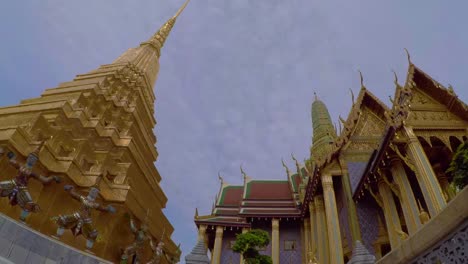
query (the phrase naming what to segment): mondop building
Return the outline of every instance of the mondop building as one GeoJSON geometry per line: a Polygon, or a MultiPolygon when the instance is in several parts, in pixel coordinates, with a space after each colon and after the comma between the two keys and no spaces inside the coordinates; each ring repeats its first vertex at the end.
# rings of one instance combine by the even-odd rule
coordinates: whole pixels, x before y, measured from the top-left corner
{"type": "Polygon", "coordinates": [[[231,250],[235,235],[253,228],[266,230],[270,234],[271,242],[261,253],[271,256],[274,264],[295,263],[374,263],[370,262],[354,262],[355,259],[375,256],[378,263],[438,263],[462,263],[468,259],[468,205],[468,187],[460,191],[449,187],[453,177],[446,171],[457,147],[468,138],[468,106],[459,100],[452,87],[446,88],[413,64],[408,54],[409,66],[405,83],[401,87],[395,75],[395,91],[391,106],[385,105],[364,86],[361,75],[361,90],[356,100],[352,94],[353,105],[346,120],[341,118],[340,129],[334,128],[325,104],[317,96],[312,104],[312,116],[313,136],[310,155],[303,165],[294,158],[297,168],[291,172],[286,166],[285,180],[255,180],[244,173],[244,185],[230,185],[222,181],[211,215],[194,215],[199,234],[198,238],[211,252],[211,263],[242,263],[241,256],[231,250]]]}

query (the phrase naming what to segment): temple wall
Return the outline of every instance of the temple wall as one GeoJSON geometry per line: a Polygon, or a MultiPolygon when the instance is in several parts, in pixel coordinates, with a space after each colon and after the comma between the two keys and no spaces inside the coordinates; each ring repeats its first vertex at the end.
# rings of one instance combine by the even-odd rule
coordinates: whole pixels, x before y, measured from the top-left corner
{"type": "Polygon", "coordinates": [[[293,223],[282,220],[280,223],[280,233],[279,231],[280,237],[280,263],[290,264],[302,263],[302,244],[300,231],[300,227],[298,223],[293,223]],[[289,251],[285,251],[285,241],[295,241],[296,245],[295,250],[289,251]]]}
{"type": "Polygon", "coordinates": [[[350,179],[351,189],[353,195],[355,191],[358,186],[360,180],[367,165],[367,162],[347,162],[348,171],[350,179]]]}
{"type": "Polygon", "coordinates": [[[233,244],[236,238],[235,233],[227,232],[223,237],[222,247],[221,258],[221,264],[236,264],[240,263],[240,254],[237,253],[232,251],[231,246],[231,241],[233,244]]]}
{"type": "Polygon", "coordinates": [[[378,210],[377,206],[371,203],[364,201],[357,203],[357,213],[360,227],[361,231],[362,241],[364,245],[369,251],[373,255],[375,255],[375,251],[374,249],[373,242],[377,239],[378,233],[378,210]]]}

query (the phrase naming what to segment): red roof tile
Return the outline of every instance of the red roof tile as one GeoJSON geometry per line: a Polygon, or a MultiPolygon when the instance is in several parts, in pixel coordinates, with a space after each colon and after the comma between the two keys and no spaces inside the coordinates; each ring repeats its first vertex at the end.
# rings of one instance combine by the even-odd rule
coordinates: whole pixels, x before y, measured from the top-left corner
{"type": "Polygon", "coordinates": [[[265,181],[257,180],[259,181],[254,180],[247,183],[246,199],[276,200],[291,199],[293,198],[291,191],[288,181],[265,181]]]}
{"type": "Polygon", "coordinates": [[[242,199],[244,188],[243,190],[243,186],[227,186],[223,188],[220,199],[219,205],[226,206],[239,206],[242,199]]]}

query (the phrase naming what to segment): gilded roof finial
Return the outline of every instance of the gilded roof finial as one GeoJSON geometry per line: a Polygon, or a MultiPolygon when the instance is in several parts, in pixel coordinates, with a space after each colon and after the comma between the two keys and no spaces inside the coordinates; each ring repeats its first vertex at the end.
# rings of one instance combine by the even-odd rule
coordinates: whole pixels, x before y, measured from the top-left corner
{"type": "Polygon", "coordinates": [[[454,95],[455,93],[455,92],[452,85],[450,84],[448,84],[448,88],[447,89],[450,94],[454,95]]]}
{"type": "Polygon", "coordinates": [[[290,176],[290,172],[289,169],[285,163],[283,159],[281,159],[282,163],[282,165],[286,170],[287,176],[289,177],[290,176]]]}
{"type": "Polygon", "coordinates": [[[360,77],[361,89],[366,89],[363,82],[363,76],[361,71],[359,69],[358,71],[360,75],[360,77]]]}
{"type": "Polygon", "coordinates": [[[394,74],[394,84],[397,85],[398,85],[398,78],[396,73],[393,69],[392,71],[394,74]]]}
{"type": "Polygon", "coordinates": [[[198,208],[196,208],[195,211],[195,217],[193,218],[197,219],[199,215],[198,210],[198,208]]]}
{"type": "Polygon", "coordinates": [[[339,130],[341,135],[342,128],[342,124],[341,126],[342,122],[341,120],[342,120],[341,116],[339,116],[339,118],[341,122],[338,122],[339,130]]]}
{"type": "Polygon", "coordinates": [[[218,173],[218,177],[221,183],[222,186],[224,182],[222,175],[221,177],[219,170],[218,173]]]}
{"type": "Polygon", "coordinates": [[[190,0],[186,0],[186,1],[173,17],[170,18],[151,38],[147,43],[151,44],[156,48],[158,57],[160,56],[160,51],[164,44],[178,17],[182,12],[185,8],[190,0]]]}
{"type": "Polygon", "coordinates": [[[247,179],[247,176],[242,167],[242,165],[240,165],[241,175],[242,173],[244,181],[247,179]]]}
{"type": "Polygon", "coordinates": [[[354,94],[351,88],[349,88],[351,94],[352,104],[353,106],[355,103],[355,99],[354,94]]]}
{"type": "Polygon", "coordinates": [[[407,59],[410,65],[412,64],[411,59],[409,52],[405,47],[404,49],[407,55],[407,59]]]}
{"type": "Polygon", "coordinates": [[[346,121],[340,116],[342,115],[339,115],[339,119],[344,126],[346,123],[346,121]]]}
{"type": "Polygon", "coordinates": [[[298,161],[294,156],[292,152],[291,155],[292,158],[294,162],[295,160],[295,162],[297,173],[299,176],[303,177],[299,162],[298,161]]]}

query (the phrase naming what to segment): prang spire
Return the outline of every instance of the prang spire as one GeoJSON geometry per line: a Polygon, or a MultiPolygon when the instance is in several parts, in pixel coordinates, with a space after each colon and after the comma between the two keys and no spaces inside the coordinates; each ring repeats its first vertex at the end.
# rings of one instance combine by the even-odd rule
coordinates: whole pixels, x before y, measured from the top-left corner
{"type": "Polygon", "coordinates": [[[159,57],[161,53],[160,52],[162,47],[163,47],[166,40],[176,21],[178,17],[186,7],[190,0],[186,0],[186,1],[180,8],[175,15],[168,20],[148,41],[148,43],[152,44],[156,48],[158,57],[159,57]]]}
{"type": "Polygon", "coordinates": [[[335,129],[332,123],[330,115],[326,106],[322,101],[318,99],[315,94],[315,100],[312,104],[312,109],[311,113],[312,117],[313,133],[311,152],[311,156],[313,157],[313,160],[323,157],[329,150],[331,145],[336,137],[335,129]]]}

